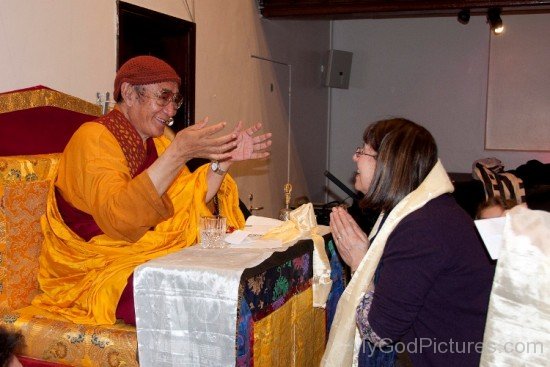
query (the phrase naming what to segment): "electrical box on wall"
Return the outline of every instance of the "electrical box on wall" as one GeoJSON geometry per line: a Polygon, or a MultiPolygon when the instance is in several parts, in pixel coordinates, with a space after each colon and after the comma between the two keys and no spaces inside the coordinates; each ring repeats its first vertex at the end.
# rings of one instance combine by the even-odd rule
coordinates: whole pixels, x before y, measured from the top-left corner
{"type": "Polygon", "coordinates": [[[332,49],[328,51],[327,56],[325,78],[325,86],[335,88],[348,89],[349,87],[350,76],[353,52],[351,52],[332,49]]]}

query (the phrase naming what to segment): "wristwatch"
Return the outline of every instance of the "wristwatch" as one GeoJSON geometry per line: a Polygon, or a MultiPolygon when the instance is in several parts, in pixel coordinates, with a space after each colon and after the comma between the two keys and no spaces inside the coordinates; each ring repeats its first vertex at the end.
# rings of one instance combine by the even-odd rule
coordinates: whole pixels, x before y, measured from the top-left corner
{"type": "Polygon", "coordinates": [[[224,175],[228,172],[227,171],[222,169],[219,162],[217,161],[212,161],[210,165],[211,170],[215,173],[220,175],[224,175]]]}

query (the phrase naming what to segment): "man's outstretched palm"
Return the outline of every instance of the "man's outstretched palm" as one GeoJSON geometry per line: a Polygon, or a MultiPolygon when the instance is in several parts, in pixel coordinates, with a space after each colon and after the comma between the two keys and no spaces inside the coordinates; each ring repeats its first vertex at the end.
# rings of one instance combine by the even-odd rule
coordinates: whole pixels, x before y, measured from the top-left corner
{"type": "Polygon", "coordinates": [[[239,135],[237,139],[238,143],[236,148],[232,152],[230,160],[234,162],[252,159],[259,159],[268,157],[270,154],[267,149],[271,146],[271,138],[272,134],[268,133],[256,136],[252,136],[261,129],[261,123],[257,123],[245,130],[241,130],[242,126],[242,122],[239,122],[234,131],[239,135]]]}

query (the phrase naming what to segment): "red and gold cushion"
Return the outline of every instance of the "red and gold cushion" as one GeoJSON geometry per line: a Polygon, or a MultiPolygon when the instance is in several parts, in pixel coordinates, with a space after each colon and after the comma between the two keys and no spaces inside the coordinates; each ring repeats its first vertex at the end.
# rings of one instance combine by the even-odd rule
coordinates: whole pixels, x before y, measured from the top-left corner
{"type": "Polygon", "coordinates": [[[21,330],[25,339],[25,346],[22,352],[24,356],[40,360],[74,366],[139,366],[137,359],[137,336],[135,327],[120,323],[99,326],[75,324],[60,317],[33,306],[31,306],[1,315],[0,324],[10,330],[21,330]]]}
{"type": "Polygon", "coordinates": [[[59,160],[59,154],[50,155],[0,157],[0,309],[5,311],[27,306],[38,291],[38,284],[36,278],[38,267],[38,258],[43,238],[40,225],[40,217],[45,211],[46,196],[51,181],[55,175],[59,160]]]}
{"type": "Polygon", "coordinates": [[[38,366],[60,364],[74,366],[138,366],[136,332],[134,327],[123,324],[103,326],[85,326],[72,323],[28,304],[38,290],[36,272],[42,237],[39,220],[45,209],[47,187],[56,175],[60,154],[76,129],[84,122],[93,120],[102,113],[100,107],[88,102],[42,86],[22,90],[0,93],[0,164],[0,326],[21,331],[25,339],[23,364],[38,366]]]}
{"type": "Polygon", "coordinates": [[[74,132],[82,123],[93,120],[101,114],[101,107],[89,102],[43,86],[37,86],[30,88],[2,93],[0,93],[0,156],[6,156],[26,154],[36,154],[61,152],[74,132]]]}

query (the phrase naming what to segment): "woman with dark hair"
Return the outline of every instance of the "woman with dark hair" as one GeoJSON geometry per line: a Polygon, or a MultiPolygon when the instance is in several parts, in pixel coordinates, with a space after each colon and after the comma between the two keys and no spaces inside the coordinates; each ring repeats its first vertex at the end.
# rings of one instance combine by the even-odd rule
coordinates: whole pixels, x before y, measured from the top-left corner
{"type": "Polygon", "coordinates": [[[414,366],[478,366],[487,311],[494,270],[477,235],[472,220],[458,205],[450,194],[453,190],[453,186],[437,157],[437,147],[433,137],[425,128],[406,119],[396,118],[374,123],[367,128],[363,137],[364,145],[356,149],[353,159],[357,166],[355,188],[365,194],[360,206],[382,211],[369,237],[363,232],[343,207],[334,208],[331,214],[330,227],[338,251],[353,273],[352,279],[339,302],[322,364],[326,366],[351,366],[358,362],[359,366],[391,366],[395,364],[396,352],[407,351],[414,366]]]}

